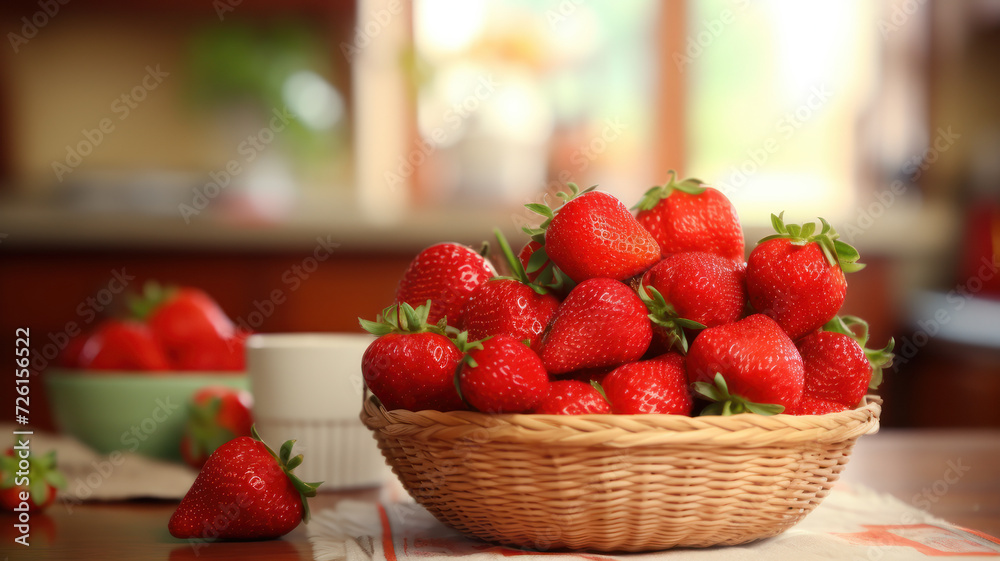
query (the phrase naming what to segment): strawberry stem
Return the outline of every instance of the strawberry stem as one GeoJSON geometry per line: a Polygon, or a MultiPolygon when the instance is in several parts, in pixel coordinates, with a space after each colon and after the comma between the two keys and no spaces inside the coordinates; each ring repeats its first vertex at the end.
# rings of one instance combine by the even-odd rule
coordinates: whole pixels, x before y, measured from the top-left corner
{"type": "Polygon", "coordinates": [[[881,349],[871,349],[866,346],[869,338],[869,327],[867,322],[856,316],[847,315],[843,316],[836,316],[823,326],[822,330],[839,333],[849,336],[857,342],[864,352],[872,369],[872,376],[869,385],[869,389],[877,389],[883,380],[883,370],[891,366],[895,355],[892,352],[894,345],[894,338],[890,338],[886,346],[881,349]]]}
{"type": "Polygon", "coordinates": [[[251,436],[262,444],[270,455],[277,461],[279,466],[299,493],[303,507],[303,522],[308,523],[310,518],[310,511],[307,498],[316,496],[318,487],[324,482],[304,482],[296,475],[291,472],[303,462],[302,454],[290,458],[291,452],[296,440],[288,440],[283,443],[277,455],[260,437],[254,423],[251,427],[251,436]]]}
{"type": "Polygon", "coordinates": [[[840,240],[837,232],[823,217],[819,218],[822,228],[817,235],[815,223],[807,223],[803,225],[785,225],[783,217],[784,211],[777,215],[771,214],[771,223],[776,233],[765,237],[759,240],[758,244],[774,239],[789,239],[793,245],[803,246],[809,243],[817,243],[828,263],[832,266],[839,266],[844,273],[858,272],[867,265],[857,262],[861,256],[854,247],[840,240]]]}
{"type": "Polygon", "coordinates": [[[429,332],[447,335],[447,318],[442,318],[436,325],[427,324],[432,302],[429,298],[425,304],[414,308],[406,302],[391,305],[385,308],[374,321],[358,318],[361,327],[375,336],[380,336],[392,333],[416,333],[429,332]]]}
{"type": "Polygon", "coordinates": [[[640,200],[632,209],[641,211],[650,210],[657,206],[659,202],[668,197],[675,191],[679,191],[692,195],[698,195],[705,191],[704,182],[695,178],[688,178],[677,182],[677,173],[673,170],[668,171],[669,177],[668,182],[661,186],[655,186],[646,191],[640,200]]]}
{"type": "Polygon", "coordinates": [[[494,228],[494,233],[498,243],[512,273],[511,277],[494,277],[497,278],[515,280],[530,287],[538,294],[546,294],[549,292],[547,288],[531,281],[519,259],[515,256],[507,240],[499,228],[494,228]]]}
{"type": "Polygon", "coordinates": [[[147,319],[158,307],[171,298],[179,290],[174,286],[161,286],[156,280],[149,280],[143,286],[142,293],[138,295],[131,293],[127,295],[126,299],[129,312],[131,318],[142,321],[147,319]]]}
{"type": "Polygon", "coordinates": [[[688,352],[689,345],[686,334],[684,329],[703,329],[707,326],[689,319],[681,318],[674,308],[655,287],[645,285],[640,282],[638,294],[649,312],[647,317],[655,324],[665,329],[669,340],[668,344],[670,348],[677,346],[684,354],[688,352]]]}
{"type": "Polygon", "coordinates": [[[706,382],[694,382],[693,387],[694,392],[712,402],[702,410],[701,415],[718,415],[727,416],[745,413],[753,413],[763,415],[772,415],[782,413],[785,408],[779,404],[763,404],[750,401],[741,396],[730,393],[726,382],[721,373],[715,373],[714,384],[706,382]]]}

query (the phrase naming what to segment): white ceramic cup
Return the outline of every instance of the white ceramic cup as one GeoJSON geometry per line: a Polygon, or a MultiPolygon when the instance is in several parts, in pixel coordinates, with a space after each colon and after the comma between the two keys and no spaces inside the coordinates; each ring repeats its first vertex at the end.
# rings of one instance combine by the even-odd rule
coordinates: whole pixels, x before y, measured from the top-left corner
{"type": "Polygon", "coordinates": [[[247,368],[251,391],[254,397],[254,418],[259,434],[275,451],[286,440],[297,439],[293,454],[302,453],[305,461],[294,472],[305,481],[325,481],[320,491],[380,485],[384,480],[387,469],[373,437],[359,419],[363,396],[361,361],[364,351],[373,339],[370,335],[356,334],[254,334],[247,341],[247,368]]]}

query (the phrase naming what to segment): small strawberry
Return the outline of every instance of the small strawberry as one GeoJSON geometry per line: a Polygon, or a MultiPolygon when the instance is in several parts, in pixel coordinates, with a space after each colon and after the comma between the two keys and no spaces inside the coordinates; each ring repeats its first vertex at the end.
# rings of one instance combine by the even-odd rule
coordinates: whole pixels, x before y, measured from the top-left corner
{"type": "Polygon", "coordinates": [[[666,340],[668,350],[675,341],[686,353],[687,343],[684,328],[698,329],[731,323],[740,319],[746,304],[746,294],[744,282],[745,265],[713,254],[702,252],[683,252],[669,255],[643,275],[638,292],[649,309],[658,336],[666,340]]]}
{"type": "Polygon", "coordinates": [[[567,415],[598,414],[611,414],[611,406],[606,398],[593,385],[577,380],[558,380],[550,383],[548,395],[535,408],[533,413],[538,414],[567,415]]]}
{"type": "Polygon", "coordinates": [[[224,386],[207,386],[197,391],[191,398],[186,422],[180,444],[181,456],[187,464],[196,469],[200,469],[213,451],[226,442],[240,436],[250,436],[253,423],[251,411],[252,405],[252,396],[248,391],[224,386]]]}
{"type": "Polygon", "coordinates": [[[846,409],[856,407],[870,388],[875,389],[881,381],[883,367],[891,365],[893,340],[882,350],[872,350],[864,348],[868,335],[868,326],[864,321],[853,316],[834,317],[823,329],[805,336],[795,343],[803,359],[805,380],[804,385],[804,398],[810,398],[811,407],[800,407],[799,414],[816,409],[816,401],[839,403],[846,409]],[[856,336],[853,330],[853,326],[860,326],[863,332],[856,336]]]}
{"type": "Polygon", "coordinates": [[[840,309],[846,296],[847,284],[844,273],[861,270],[865,266],[857,262],[859,255],[853,247],[839,240],[836,231],[821,217],[822,229],[817,234],[815,222],[802,225],[784,225],[783,214],[771,217],[776,234],[763,238],[752,251],[747,263],[746,282],[749,299],[754,309],[775,319],[793,340],[817,329],[832,319],[840,309]]]}
{"type": "Polygon", "coordinates": [[[478,340],[497,335],[508,335],[518,340],[526,341],[536,349],[560,302],[544,288],[530,282],[519,261],[514,257],[509,245],[500,231],[495,230],[498,242],[512,269],[513,277],[495,277],[477,287],[463,306],[459,318],[458,329],[467,331],[469,340],[478,340]]]}
{"type": "Polygon", "coordinates": [[[378,321],[374,322],[358,318],[362,327],[378,337],[366,350],[362,358],[362,372],[366,385],[380,400],[386,409],[428,410],[449,411],[466,409],[455,387],[453,378],[463,354],[445,334],[444,317],[434,327],[426,322],[433,302],[429,301],[424,305],[413,308],[407,303],[389,306],[382,312],[378,321]]]}
{"type": "Polygon", "coordinates": [[[605,278],[594,278],[582,282],[574,288],[558,308],[550,326],[543,338],[539,352],[546,369],[554,375],[581,369],[618,365],[637,360],[645,353],[652,339],[652,329],[647,309],[637,294],[621,281],[605,278]]]}
{"type": "Polygon", "coordinates": [[[744,259],[744,239],[739,219],[735,208],[722,192],[707,186],[697,179],[687,179],[677,182],[675,172],[670,171],[670,179],[665,185],[654,187],[647,191],[635,208],[639,210],[636,219],[656,240],[664,256],[674,253],[697,251],[710,253],[741,263],[744,259]]]}
{"type": "Polygon", "coordinates": [[[544,255],[541,249],[534,251],[526,269],[530,274],[538,270],[532,260],[542,261],[548,259],[571,279],[578,283],[591,278],[609,278],[622,281],[643,272],[660,260],[660,250],[652,236],[642,228],[623,203],[608,193],[588,189],[580,193],[575,185],[571,184],[572,195],[560,193],[567,202],[555,210],[541,204],[531,204],[527,207],[547,218],[538,229],[525,229],[535,241],[544,244],[544,255]]]}
{"type": "Polygon", "coordinates": [[[165,371],[170,369],[167,357],[150,328],[145,324],[132,320],[107,319],[100,324],[94,332],[90,335],[80,351],[78,364],[80,368],[92,370],[138,371],[165,371]]]}
{"type": "Polygon", "coordinates": [[[689,381],[701,395],[715,402],[706,408],[706,414],[721,414],[745,412],[772,413],[795,410],[803,394],[804,376],[802,359],[793,342],[774,320],[762,314],[755,314],[736,322],[703,330],[694,340],[687,356],[687,372],[689,381]]]}
{"type": "Polygon", "coordinates": [[[433,304],[428,320],[433,325],[445,317],[450,325],[457,325],[461,309],[474,289],[496,275],[494,267],[484,256],[465,246],[454,243],[441,243],[429,247],[420,252],[411,262],[399,282],[395,297],[395,304],[407,303],[415,307],[423,304],[430,299],[433,304]]]}
{"type": "Polygon", "coordinates": [[[673,414],[690,416],[693,402],[689,391],[683,356],[675,352],[671,352],[652,359],[625,364],[615,369],[603,379],[602,386],[611,404],[612,412],[616,414],[673,414]]]}
{"type": "Polygon", "coordinates": [[[65,477],[56,467],[56,452],[52,451],[42,456],[33,455],[27,446],[16,446],[8,448],[3,456],[0,456],[0,510],[13,512],[17,509],[35,512],[43,510],[55,501],[58,490],[66,485],[65,477]]]}
{"type": "Polygon", "coordinates": [[[548,375],[537,354],[521,341],[506,335],[499,335],[485,340],[467,344],[467,351],[457,375],[457,382],[463,398],[476,410],[487,413],[525,413],[531,411],[549,392],[548,375]]]}
{"type": "Polygon", "coordinates": [[[168,522],[168,531],[176,538],[252,540],[274,539],[289,533],[302,521],[309,522],[308,497],[315,496],[317,488],[321,483],[305,483],[291,472],[302,463],[302,455],[290,457],[295,440],[289,440],[282,445],[278,454],[261,441],[254,429],[252,437],[242,436],[225,443],[211,455],[168,522]]]}

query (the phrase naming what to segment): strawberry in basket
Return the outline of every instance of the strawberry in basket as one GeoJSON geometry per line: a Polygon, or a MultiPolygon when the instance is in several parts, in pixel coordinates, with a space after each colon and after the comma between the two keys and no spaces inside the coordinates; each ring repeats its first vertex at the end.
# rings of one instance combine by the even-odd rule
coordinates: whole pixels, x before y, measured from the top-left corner
{"type": "Polygon", "coordinates": [[[387,409],[406,409],[415,411],[429,409],[445,411],[466,409],[454,384],[454,376],[463,354],[449,337],[445,335],[445,319],[441,318],[435,326],[428,323],[432,303],[429,299],[425,305],[414,308],[406,303],[390,306],[381,313],[377,321],[359,320],[362,327],[378,337],[366,350],[362,359],[362,371],[366,385],[382,402],[387,409]]]}
{"type": "Polygon", "coordinates": [[[814,332],[800,339],[796,344],[803,359],[805,378],[803,398],[796,414],[820,414],[851,409],[857,406],[869,389],[876,389],[882,381],[882,369],[892,363],[894,341],[890,340],[885,348],[874,350],[865,348],[868,338],[868,324],[855,316],[837,316],[825,325],[822,330],[814,332]],[[860,334],[854,334],[854,327],[860,328],[860,334]]]}
{"type": "Polygon", "coordinates": [[[458,328],[468,332],[468,340],[478,340],[497,335],[508,335],[519,341],[527,341],[530,346],[537,348],[544,331],[549,324],[559,304],[559,300],[540,284],[530,280],[519,260],[515,258],[507,240],[497,228],[494,233],[511,270],[511,277],[494,277],[475,288],[465,303],[459,316],[458,328]]]}
{"type": "Polygon", "coordinates": [[[801,225],[784,225],[783,214],[770,216],[776,233],[761,240],[751,253],[747,263],[746,280],[748,295],[754,309],[775,319],[792,339],[796,340],[826,324],[838,313],[846,297],[847,283],[844,274],[861,270],[865,265],[858,263],[859,255],[855,248],[840,240],[835,230],[821,217],[822,228],[817,234],[815,222],[801,225]]]}
{"type": "Polygon", "coordinates": [[[742,262],[744,257],[744,238],[736,209],[723,193],[693,178],[677,181],[675,172],[670,171],[670,179],[665,185],[650,188],[635,207],[638,211],[637,220],[655,239],[664,255],[695,251],[711,253],[736,262],[742,262]]]}
{"type": "Polygon", "coordinates": [[[482,255],[465,246],[454,243],[440,243],[427,248],[420,252],[409,265],[399,282],[394,303],[398,305],[405,303],[413,307],[421,306],[429,300],[434,304],[428,312],[427,322],[434,324],[445,318],[449,324],[456,325],[462,308],[469,296],[477,287],[496,275],[493,265],[482,255]]]}

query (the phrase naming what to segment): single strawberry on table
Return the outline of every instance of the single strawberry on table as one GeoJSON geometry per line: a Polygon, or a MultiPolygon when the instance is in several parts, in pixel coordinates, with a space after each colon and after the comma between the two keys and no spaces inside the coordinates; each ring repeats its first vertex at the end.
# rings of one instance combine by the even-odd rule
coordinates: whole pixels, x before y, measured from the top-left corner
{"type": "Polygon", "coordinates": [[[649,309],[658,339],[664,341],[664,351],[668,350],[675,344],[686,353],[688,345],[684,329],[701,329],[734,322],[741,317],[746,306],[745,265],[716,255],[704,252],[684,252],[669,255],[644,274],[637,291],[649,309]]]}
{"type": "Polygon", "coordinates": [[[670,180],[664,185],[651,188],[634,208],[638,209],[636,219],[656,240],[664,256],[674,253],[697,251],[710,253],[738,262],[743,262],[745,247],[743,235],[736,209],[723,193],[693,178],[677,181],[675,172],[670,171],[670,180]]]}
{"type": "Polygon", "coordinates": [[[582,369],[619,365],[640,359],[649,347],[653,334],[649,313],[639,296],[623,282],[606,278],[592,278],[577,285],[559,306],[548,330],[543,337],[539,352],[546,370],[552,374],[560,374],[582,369]]]}
{"type": "Polygon", "coordinates": [[[852,409],[860,403],[868,390],[877,388],[882,378],[882,369],[890,365],[893,357],[891,350],[895,343],[891,339],[885,348],[876,350],[865,348],[868,337],[868,324],[855,316],[838,316],[826,324],[822,330],[808,334],[796,342],[804,363],[804,383],[803,400],[795,414],[817,414],[852,409]],[[861,333],[855,333],[854,328],[858,328],[861,333]]]}
{"type": "Polygon", "coordinates": [[[260,440],[256,430],[252,430],[252,436],[241,436],[222,445],[209,458],[168,522],[169,533],[178,538],[249,540],[275,539],[290,532],[302,521],[309,522],[309,512],[307,498],[315,495],[320,483],[305,483],[292,473],[303,460],[303,455],[290,456],[295,440],[286,441],[277,454],[260,440]]]}
{"type": "Polygon", "coordinates": [[[532,412],[536,414],[565,415],[600,414],[608,414],[612,412],[610,404],[606,398],[594,385],[578,380],[563,379],[550,382],[548,394],[535,408],[532,412]]]}
{"type": "Polygon", "coordinates": [[[654,358],[622,365],[603,378],[601,385],[611,405],[612,412],[616,414],[666,414],[691,415],[693,401],[689,391],[684,357],[675,351],[654,358]]]}
{"type": "Polygon", "coordinates": [[[804,379],[803,361],[794,343],[774,320],[762,314],[754,314],[736,322],[702,330],[694,340],[686,359],[688,380],[700,395],[714,402],[704,410],[710,414],[724,414],[748,412],[767,414],[795,411],[803,395],[804,379]]]}
{"type": "Polygon", "coordinates": [[[151,329],[146,324],[134,320],[106,319],[100,323],[83,345],[77,358],[77,367],[92,370],[129,371],[165,371],[171,369],[167,356],[151,329]]]}
{"type": "Polygon", "coordinates": [[[752,308],[776,320],[791,338],[795,340],[823,326],[837,314],[845,300],[847,287],[845,273],[861,270],[865,266],[857,262],[859,255],[853,247],[838,239],[840,235],[821,217],[822,228],[817,234],[815,222],[802,225],[785,225],[782,214],[770,216],[777,234],[763,238],[752,251],[747,262],[746,279],[747,291],[752,308]]]}
{"type": "Polygon", "coordinates": [[[56,468],[56,452],[52,451],[42,456],[34,455],[27,446],[21,446],[15,440],[15,446],[7,449],[4,455],[0,457],[0,510],[13,512],[26,510],[33,512],[44,510],[55,501],[58,490],[66,485],[65,476],[56,468]]]}
{"type": "Polygon", "coordinates": [[[574,282],[579,283],[592,278],[605,278],[624,280],[644,272],[660,260],[661,254],[656,241],[640,224],[620,200],[607,193],[589,189],[579,192],[575,185],[570,184],[572,194],[559,193],[566,202],[562,206],[554,210],[543,204],[528,204],[527,208],[547,218],[537,229],[525,229],[535,242],[541,243],[544,247],[534,251],[527,270],[529,274],[535,271],[532,261],[549,260],[574,282]]]}
{"type": "Polygon", "coordinates": [[[530,281],[519,261],[514,257],[509,245],[500,230],[495,231],[498,242],[512,269],[512,277],[495,277],[480,285],[474,290],[462,308],[457,328],[468,332],[468,340],[478,340],[497,335],[508,335],[518,340],[527,340],[532,348],[537,348],[544,331],[549,324],[559,304],[558,299],[545,288],[530,281]]]}
{"type": "Polygon", "coordinates": [[[425,305],[414,308],[406,303],[390,306],[382,311],[376,322],[358,318],[361,327],[377,337],[366,350],[362,358],[362,372],[365,383],[386,409],[428,410],[449,411],[466,409],[455,387],[454,376],[463,354],[445,334],[444,317],[434,326],[427,322],[433,303],[429,301],[425,305]]]}
{"type": "Polygon", "coordinates": [[[461,334],[459,346],[467,349],[457,376],[457,382],[463,398],[476,410],[486,413],[527,413],[545,398],[549,390],[549,380],[548,375],[538,355],[523,342],[507,335],[499,335],[467,344],[461,334]]]}
{"type": "Polygon", "coordinates": [[[180,444],[181,456],[187,464],[196,469],[200,469],[208,458],[219,446],[239,436],[250,436],[253,423],[252,412],[252,396],[248,391],[224,386],[208,386],[197,391],[192,397],[189,403],[188,416],[180,444]]]}
{"type": "Polygon", "coordinates": [[[494,267],[484,256],[465,246],[451,242],[432,245],[422,251],[411,261],[399,282],[394,301],[396,305],[406,303],[414,307],[422,305],[429,299],[433,303],[428,320],[433,325],[446,318],[448,325],[457,325],[462,307],[477,287],[496,275],[494,267]]]}

